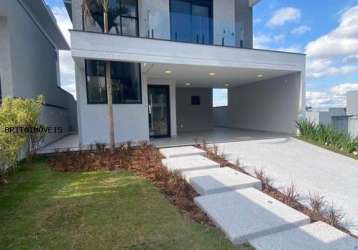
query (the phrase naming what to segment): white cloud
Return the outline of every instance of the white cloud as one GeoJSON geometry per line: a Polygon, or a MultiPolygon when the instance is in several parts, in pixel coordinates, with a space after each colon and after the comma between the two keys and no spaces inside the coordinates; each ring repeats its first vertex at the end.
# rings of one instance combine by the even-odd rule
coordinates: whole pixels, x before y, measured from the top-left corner
{"type": "Polygon", "coordinates": [[[347,83],[343,84],[337,85],[331,88],[331,92],[336,95],[345,95],[350,91],[358,90],[358,83],[347,83]]]}
{"type": "Polygon", "coordinates": [[[301,25],[301,26],[294,28],[291,32],[291,34],[297,35],[301,35],[306,33],[310,31],[312,29],[309,26],[305,25],[301,25]]]}
{"type": "Polygon", "coordinates": [[[259,35],[254,34],[253,39],[253,47],[259,49],[272,49],[274,48],[270,46],[273,44],[280,44],[284,42],[286,38],[287,37],[283,34],[273,35],[261,34],[257,34],[259,35]]]}
{"type": "Polygon", "coordinates": [[[344,83],[332,87],[329,91],[326,92],[322,91],[307,91],[306,94],[306,102],[307,106],[318,107],[345,107],[346,105],[346,96],[347,92],[355,90],[358,90],[358,83],[344,83]]]}
{"type": "Polygon", "coordinates": [[[274,13],[271,19],[267,22],[267,26],[271,27],[280,26],[281,26],[287,23],[288,22],[296,21],[300,19],[301,18],[301,14],[300,10],[292,7],[284,7],[274,12],[274,13]]]}
{"type": "Polygon", "coordinates": [[[306,53],[311,57],[330,58],[338,56],[347,56],[354,55],[358,54],[358,5],[351,8],[344,12],[342,15],[339,26],[335,29],[327,34],[309,43],[306,48],[306,53]]]}
{"type": "Polygon", "coordinates": [[[330,76],[345,75],[358,72],[358,65],[350,64],[338,63],[339,66],[336,66],[332,60],[321,58],[314,59],[312,58],[308,58],[307,63],[307,76],[311,78],[317,78],[330,76]]]}
{"type": "MultiPolygon", "coordinates": [[[[70,92],[72,95],[76,96],[75,82],[74,63],[70,51],[59,51],[60,72],[61,82],[61,87],[70,92]]],[[[70,42],[70,34],[69,30],[72,29],[72,23],[66,11],[65,7],[52,7],[52,11],[57,21],[58,26],[66,39],[69,44],[70,42]]]]}
{"type": "Polygon", "coordinates": [[[313,92],[307,91],[306,94],[306,106],[317,107],[328,107],[332,106],[332,100],[329,94],[325,92],[311,91],[313,92]]]}
{"type": "Polygon", "coordinates": [[[358,5],[348,9],[342,13],[338,27],[326,34],[311,42],[306,46],[305,51],[308,57],[307,60],[307,77],[318,78],[328,76],[346,75],[358,72],[358,5]]]}
{"type": "Polygon", "coordinates": [[[297,53],[301,53],[303,48],[299,45],[294,45],[286,47],[282,46],[271,46],[274,45],[281,45],[285,42],[286,36],[283,34],[274,35],[257,34],[259,35],[254,34],[253,39],[253,47],[257,49],[267,49],[281,51],[297,53]]]}

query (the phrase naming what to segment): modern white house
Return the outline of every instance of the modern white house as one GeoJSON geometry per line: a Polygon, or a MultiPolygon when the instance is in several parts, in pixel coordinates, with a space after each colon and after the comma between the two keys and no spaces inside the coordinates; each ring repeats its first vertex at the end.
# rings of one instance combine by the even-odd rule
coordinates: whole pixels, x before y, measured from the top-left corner
{"type": "Polygon", "coordinates": [[[76,103],[73,96],[60,87],[60,82],[58,56],[58,50],[69,50],[69,46],[63,36],[57,25],[53,14],[43,1],[37,0],[0,0],[0,99],[8,96],[12,97],[35,98],[40,95],[45,96],[45,102],[41,118],[41,122],[50,127],[63,128],[58,130],[58,133],[52,133],[47,136],[44,143],[46,144],[65,136],[68,132],[76,130],[77,125],[76,110],[76,103]]]}
{"type": "Polygon", "coordinates": [[[92,1],[91,11],[93,20],[85,16],[81,0],[65,0],[74,27],[71,31],[71,45],[72,55],[75,62],[78,115],[79,141],[82,146],[98,142],[108,142],[107,104],[105,68],[105,61],[111,61],[111,74],[113,90],[115,135],[117,142],[149,140],[158,137],[173,137],[190,132],[210,131],[216,126],[229,128],[288,133],[296,133],[295,122],[305,109],[305,54],[255,49],[253,45],[253,10],[258,0],[110,0],[109,22],[109,34],[103,33],[103,14],[96,1],[92,1]],[[214,109],[212,104],[213,88],[228,88],[228,106],[214,109]]]}

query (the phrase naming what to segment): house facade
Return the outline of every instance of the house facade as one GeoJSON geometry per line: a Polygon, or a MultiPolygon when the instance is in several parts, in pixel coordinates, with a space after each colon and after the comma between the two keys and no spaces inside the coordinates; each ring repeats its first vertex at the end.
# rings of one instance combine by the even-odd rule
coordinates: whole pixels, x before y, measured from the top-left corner
{"type": "Polygon", "coordinates": [[[41,122],[50,127],[62,128],[56,133],[52,133],[47,136],[44,143],[46,144],[56,140],[64,136],[69,132],[76,129],[77,125],[76,110],[76,103],[72,95],[65,91],[60,86],[58,55],[58,50],[69,50],[69,47],[57,25],[53,14],[43,1],[23,0],[6,0],[0,2],[0,99],[8,96],[12,97],[31,98],[35,98],[40,95],[45,96],[45,102],[41,116],[41,122]]]}
{"type": "Polygon", "coordinates": [[[174,137],[183,133],[210,130],[217,126],[232,128],[291,133],[295,133],[295,122],[304,111],[305,103],[305,55],[285,52],[253,49],[253,9],[259,0],[111,0],[109,7],[109,34],[103,33],[103,15],[97,1],[93,0],[90,9],[92,19],[85,15],[81,0],[65,0],[66,5],[69,10],[74,27],[71,31],[71,50],[75,63],[79,134],[80,144],[84,145],[99,142],[108,142],[107,104],[105,68],[105,61],[111,61],[111,77],[113,90],[115,138],[117,142],[148,140],[153,137],[174,137]],[[228,88],[228,106],[219,108],[213,108],[213,88],[228,88]]]}

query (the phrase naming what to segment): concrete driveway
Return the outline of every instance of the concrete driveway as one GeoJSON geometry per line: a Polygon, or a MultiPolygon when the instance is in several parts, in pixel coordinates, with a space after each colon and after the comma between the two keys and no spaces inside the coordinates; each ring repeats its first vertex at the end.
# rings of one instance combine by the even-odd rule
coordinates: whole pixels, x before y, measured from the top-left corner
{"type": "Polygon", "coordinates": [[[230,161],[235,163],[238,158],[240,163],[246,167],[247,171],[253,173],[255,168],[264,170],[274,181],[274,186],[281,189],[294,183],[302,197],[303,203],[307,202],[309,193],[318,193],[324,196],[328,202],[331,202],[345,213],[345,217],[346,225],[354,234],[358,235],[358,161],[290,137],[283,137],[281,138],[222,143],[217,144],[220,152],[223,152],[230,161]]]}

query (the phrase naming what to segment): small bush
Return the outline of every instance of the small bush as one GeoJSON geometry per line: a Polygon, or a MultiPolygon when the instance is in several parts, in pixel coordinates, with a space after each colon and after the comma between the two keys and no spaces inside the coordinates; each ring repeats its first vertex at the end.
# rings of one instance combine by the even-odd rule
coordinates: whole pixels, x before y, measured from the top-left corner
{"type": "Polygon", "coordinates": [[[285,198],[284,203],[288,204],[289,206],[294,207],[299,201],[299,199],[300,197],[294,184],[292,183],[290,186],[285,189],[284,189],[283,193],[285,198]]]}
{"type": "Polygon", "coordinates": [[[271,191],[272,189],[273,184],[273,180],[269,177],[267,175],[264,170],[260,169],[255,169],[254,172],[255,176],[261,181],[263,190],[271,191]]]}
{"type": "Polygon", "coordinates": [[[333,203],[329,206],[329,207],[327,211],[326,210],[326,215],[327,223],[335,227],[340,229],[344,229],[343,221],[345,216],[344,215],[341,211],[336,208],[333,203]]]}
{"type": "Polygon", "coordinates": [[[310,140],[314,141],[324,146],[353,155],[358,151],[358,138],[353,139],[347,134],[340,132],[329,126],[321,125],[317,125],[314,123],[304,119],[296,122],[297,127],[299,131],[299,137],[310,140]]]}
{"type": "Polygon", "coordinates": [[[27,149],[30,156],[34,154],[38,148],[40,142],[46,134],[42,132],[36,133],[31,133],[25,130],[22,130],[9,132],[9,128],[45,128],[39,123],[39,119],[44,100],[42,96],[39,96],[36,100],[28,99],[5,97],[0,109],[0,175],[4,176],[4,173],[8,168],[15,167],[17,162],[20,151],[24,149],[27,149]]]}
{"type": "Polygon", "coordinates": [[[309,194],[309,203],[311,210],[311,214],[310,216],[313,221],[317,221],[321,219],[323,212],[324,214],[324,209],[326,206],[326,202],[323,196],[322,196],[317,193],[313,194],[309,194]]]}

